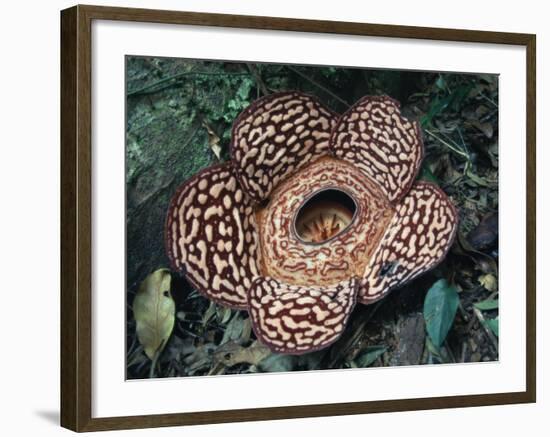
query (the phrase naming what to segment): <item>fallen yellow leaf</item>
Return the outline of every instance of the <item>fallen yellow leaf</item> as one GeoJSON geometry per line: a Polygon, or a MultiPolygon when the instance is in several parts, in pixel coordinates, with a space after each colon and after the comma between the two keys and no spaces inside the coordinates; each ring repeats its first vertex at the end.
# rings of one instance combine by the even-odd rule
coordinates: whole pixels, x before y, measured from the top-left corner
{"type": "Polygon", "coordinates": [[[489,273],[479,277],[478,280],[481,285],[490,292],[495,292],[498,288],[498,283],[497,279],[493,274],[489,273]]]}
{"type": "Polygon", "coordinates": [[[175,303],[170,293],[171,279],[170,271],[166,269],[159,269],[147,276],[140,286],[133,303],[133,311],[136,324],[136,331],[138,339],[144,348],[146,354],[152,361],[156,354],[160,354],[172,332],[175,320],[175,303]]]}

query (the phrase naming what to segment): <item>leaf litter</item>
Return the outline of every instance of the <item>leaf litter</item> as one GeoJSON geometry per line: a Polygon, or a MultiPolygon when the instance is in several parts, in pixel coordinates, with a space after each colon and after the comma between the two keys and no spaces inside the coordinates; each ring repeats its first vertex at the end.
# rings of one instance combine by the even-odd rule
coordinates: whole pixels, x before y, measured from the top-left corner
{"type": "Polygon", "coordinates": [[[128,61],[128,106],[128,192],[140,201],[128,207],[128,268],[127,377],[131,379],[150,377],[150,353],[160,352],[154,376],[192,376],[323,369],[411,365],[434,363],[492,361],[498,358],[498,76],[472,75],[303,67],[287,68],[281,65],[231,63],[130,57],[128,61]],[[161,230],[168,193],[181,180],[216,161],[228,159],[228,141],[232,122],[240,111],[260,95],[286,89],[296,89],[315,95],[334,110],[344,112],[347,104],[366,94],[388,94],[401,101],[406,116],[420,120],[423,128],[426,155],[419,177],[439,184],[451,197],[460,213],[460,226],[456,241],[446,258],[438,267],[370,306],[357,306],[342,338],[327,349],[301,356],[273,354],[255,338],[247,312],[223,308],[203,298],[182,277],[173,276],[170,289],[175,308],[172,332],[144,348],[137,332],[139,324],[131,309],[140,295],[139,289],[149,273],[166,262],[161,237],[144,239],[152,224],[161,230]],[[452,322],[445,333],[430,335],[423,312],[428,291],[442,279],[455,290],[458,301],[452,322]],[[175,176],[156,177],[165,161],[175,168],[175,176]],[[164,150],[149,152],[165,135],[164,150]],[[166,127],[175,118],[180,124],[166,127]],[[150,177],[146,169],[156,169],[150,177]],[[151,130],[157,125],[165,130],[151,130]],[[182,144],[189,152],[181,152],[182,144]]]}

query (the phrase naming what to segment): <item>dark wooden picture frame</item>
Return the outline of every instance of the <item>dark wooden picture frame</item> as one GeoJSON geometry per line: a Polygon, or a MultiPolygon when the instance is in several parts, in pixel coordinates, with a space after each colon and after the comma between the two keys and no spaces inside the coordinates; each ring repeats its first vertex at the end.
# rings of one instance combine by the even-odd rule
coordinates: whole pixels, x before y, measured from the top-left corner
{"type": "Polygon", "coordinates": [[[61,425],[75,431],[89,431],[263,420],[343,415],[535,402],[536,398],[536,248],[535,244],[536,190],[535,122],[536,100],[536,36],[525,34],[402,26],[262,17],[87,6],[76,6],[61,12],[61,335],[61,425]],[[119,417],[92,418],[92,300],[91,274],[92,250],[92,212],[91,100],[92,43],[91,28],[93,20],[107,20],[292,31],[465,42],[486,43],[524,46],[526,50],[526,93],[527,111],[526,118],[527,198],[526,273],[526,391],[517,392],[360,402],[262,408],[119,417]]]}

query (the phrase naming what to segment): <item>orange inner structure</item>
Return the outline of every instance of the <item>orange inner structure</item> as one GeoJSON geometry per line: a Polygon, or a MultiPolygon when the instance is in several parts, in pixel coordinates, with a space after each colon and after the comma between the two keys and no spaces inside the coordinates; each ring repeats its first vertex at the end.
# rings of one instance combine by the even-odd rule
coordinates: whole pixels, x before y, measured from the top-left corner
{"type": "Polygon", "coordinates": [[[311,206],[305,214],[297,218],[295,226],[298,235],[305,243],[321,243],[334,237],[346,229],[351,222],[353,217],[352,212],[337,202],[324,201],[311,206]]]}

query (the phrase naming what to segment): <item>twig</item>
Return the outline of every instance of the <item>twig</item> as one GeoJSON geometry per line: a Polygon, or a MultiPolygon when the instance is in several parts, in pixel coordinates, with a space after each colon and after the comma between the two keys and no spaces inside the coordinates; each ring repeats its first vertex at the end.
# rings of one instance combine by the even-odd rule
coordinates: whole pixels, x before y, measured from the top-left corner
{"type": "Polygon", "coordinates": [[[461,150],[455,145],[455,146],[451,145],[451,144],[427,129],[425,129],[425,132],[434,138],[453,151],[467,159],[469,162],[470,158],[469,155],[465,152],[461,150]]]}
{"type": "Polygon", "coordinates": [[[489,329],[487,325],[484,317],[480,310],[475,307],[473,307],[473,311],[476,316],[478,319],[484,331],[490,340],[496,352],[498,352],[498,341],[495,337],[491,330],[489,329]]]}
{"type": "Polygon", "coordinates": [[[461,361],[463,363],[464,363],[466,358],[466,354],[467,348],[468,346],[466,342],[463,342],[462,346],[461,361]]]}
{"type": "Polygon", "coordinates": [[[152,361],[149,374],[149,378],[154,378],[155,370],[159,356],[160,356],[160,350],[157,350],[157,351],[154,356],[152,361]]]}
{"type": "Polygon", "coordinates": [[[456,129],[461,140],[462,147],[447,134],[446,133],[442,131],[438,131],[438,133],[442,135],[448,141],[454,145],[454,147],[458,148],[464,151],[464,153],[468,154],[469,152],[468,148],[465,143],[463,138],[459,127],[456,128],[456,129]]]}
{"type": "Polygon", "coordinates": [[[442,79],[444,83],[445,89],[449,95],[450,93],[451,95],[451,91],[447,83],[448,82],[444,80],[442,75],[443,74],[439,73],[439,78],[441,78],[442,79]]]}
{"type": "Polygon", "coordinates": [[[452,362],[456,363],[457,362],[455,357],[448,343],[447,339],[445,339],[444,344],[445,344],[445,348],[447,352],[448,355],[452,361],[452,362]]]}
{"type": "Polygon", "coordinates": [[[257,68],[253,65],[249,63],[246,63],[247,67],[251,73],[254,77],[258,88],[261,92],[264,95],[270,94],[269,93],[266,86],[262,80],[261,76],[257,68]]]}
{"type": "Polygon", "coordinates": [[[165,340],[162,340],[156,351],[152,361],[149,374],[149,378],[153,378],[154,377],[155,369],[157,365],[157,363],[164,346],[165,340]]]}
{"type": "Polygon", "coordinates": [[[494,107],[498,108],[498,104],[488,97],[483,94],[481,94],[481,97],[485,99],[493,105],[494,105],[494,107]]]}
{"type": "Polygon", "coordinates": [[[168,82],[172,81],[176,81],[181,78],[187,76],[247,76],[251,73],[236,73],[214,72],[184,72],[165,78],[136,90],[131,91],[127,93],[127,96],[130,97],[142,94],[148,94],[148,93],[161,91],[164,87],[159,90],[155,90],[155,88],[168,82]]]}
{"type": "Polygon", "coordinates": [[[147,362],[147,360],[143,360],[143,356],[144,351],[142,347],[138,344],[135,348],[134,350],[130,351],[127,355],[127,357],[126,362],[128,367],[129,367],[138,363],[143,362],[147,362]]]}
{"type": "Polygon", "coordinates": [[[204,336],[200,336],[189,330],[181,326],[182,321],[178,321],[178,323],[177,325],[180,330],[194,338],[198,338],[200,339],[204,338],[204,336]]]}
{"type": "Polygon", "coordinates": [[[468,148],[466,144],[460,128],[460,127],[457,126],[457,131],[461,140],[462,145],[464,149],[464,150],[468,151],[468,148]]]}
{"type": "Polygon", "coordinates": [[[133,338],[132,342],[129,348],[127,348],[127,357],[130,357],[135,352],[134,347],[136,346],[137,342],[137,335],[134,335],[133,338]]]}
{"type": "MultiPolygon", "coordinates": [[[[210,321],[203,325],[205,330],[211,328],[219,331],[224,332],[226,328],[221,326],[215,321],[210,321]]],[[[196,320],[180,320],[178,323],[178,327],[180,323],[194,324],[202,322],[198,319],[196,320]]],[[[204,334],[203,336],[195,334],[198,338],[204,338],[204,334]]],[[[187,313],[188,315],[192,313],[187,313]]]]}
{"type": "Polygon", "coordinates": [[[305,74],[301,72],[295,68],[287,65],[286,67],[304,79],[308,81],[329,95],[346,106],[347,107],[351,106],[348,102],[341,98],[321,84],[305,74]]]}
{"type": "Polygon", "coordinates": [[[386,299],[383,299],[373,304],[370,311],[364,315],[361,321],[359,322],[357,327],[353,326],[353,334],[344,341],[346,341],[345,346],[343,350],[339,351],[338,356],[334,357],[328,366],[328,368],[334,368],[340,359],[344,358],[347,354],[352,346],[356,343],[357,338],[362,334],[363,334],[364,328],[372,318],[378,309],[386,299]]]}

